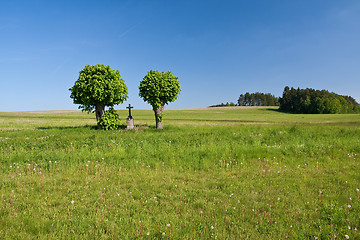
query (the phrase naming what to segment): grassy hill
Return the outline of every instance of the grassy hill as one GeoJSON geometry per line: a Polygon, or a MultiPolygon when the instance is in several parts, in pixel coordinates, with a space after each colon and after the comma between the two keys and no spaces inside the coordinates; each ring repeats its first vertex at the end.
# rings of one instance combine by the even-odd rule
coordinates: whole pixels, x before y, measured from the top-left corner
{"type": "MultiPolygon", "coordinates": [[[[77,111],[60,111],[0,113],[0,224],[0,236],[5,239],[99,239],[103,238],[116,239],[206,239],[210,238],[227,239],[315,239],[345,239],[347,235],[351,239],[359,238],[360,189],[360,115],[306,115],[281,113],[275,108],[226,108],[165,110],[164,130],[156,131],[153,112],[149,110],[133,110],[136,130],[95,131],[95,116],[77,111]]],[[[128,114],[125,109],[119,113],[124,122],[128,114]]]]}

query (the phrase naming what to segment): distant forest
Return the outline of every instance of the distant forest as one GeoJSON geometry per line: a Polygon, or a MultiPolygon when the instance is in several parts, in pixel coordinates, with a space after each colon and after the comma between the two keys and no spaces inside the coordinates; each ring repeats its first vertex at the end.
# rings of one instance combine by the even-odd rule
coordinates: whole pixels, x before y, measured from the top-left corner
{"type": "Polygon", "coordinates": [[[261,92],[252,93],[246,92],[245,94],[241,94],[236,104],[233,102],[222,103],[217,105],[213,105],[209,107],[237,106],[279,106],[279,98],[272,95],[273,94],[267,93],[259,93],[261,92]]]}
{"type": "Polygon", "coordinates": [[[332,92],[331,93],[325,90],[315,90],[310,88],[302,89],[289,88],[287,85],[284,89],[282,98],[279,99],[280,105],[280,110],[287,112],[296,113],[325,114],[348,113],[360,113],[360,107],[356,100],[350,96],[342,96],[332,92]]]}
{"type": "Polygon", "coordinates": [[[280,106],[279,110],[292,113],[317,114],[353,113],[360,113],[360,106],[352,96],[344,96],[325,90],[317,90],[309,88],[303,89],[297,88],[297,89],[286,86],[284,89],[282,97],[276,97],[269,93],[262,93],[258,92],[241,94],[237,102],[238,103],[230,102],[209,106],[212,107],[241,106],[280,106]]]}
{"type": "Polygon", "coordinates": [[[244,94],[241,94],[238,100],[238,105],[241,106],[279,106],[279,98],[272,95],[273,94],[267,93],[259,93],[261,92],[251,93],[248,92],[244,94]]]}

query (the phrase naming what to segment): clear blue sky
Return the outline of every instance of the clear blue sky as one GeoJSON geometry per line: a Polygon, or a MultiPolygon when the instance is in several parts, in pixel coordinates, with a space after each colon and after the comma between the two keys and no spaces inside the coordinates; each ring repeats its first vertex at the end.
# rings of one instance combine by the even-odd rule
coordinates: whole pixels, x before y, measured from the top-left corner
{"type": "Polygon", "coordinates": [[[203,107],[228,101],[236,102],[241,93],[259,91],[281,96],[284,86],[307,88],[324,89],[344,95],[351,95],[360,103],[360,0],[247,0],[229,1],[195,0],[123,1],[63,0],[59,1],[41,0],[18,1],[14,0],[2,0],[0,10],[0,111],[49,110],[60,110],[77,109],[70,98],[69,88],[74,84],[85,65],[101,64],[110,65],[112,69],[119,70],[129,89],[129,99],[122,105],[117,105],[115,109],[125,109],[125,105],[130,103],[139,109],[152,109],[138,95],[139,83],[149,70],[170,71],[179,78],[182,89],[179,99],[165,108],[177,108],[203,107]]]}

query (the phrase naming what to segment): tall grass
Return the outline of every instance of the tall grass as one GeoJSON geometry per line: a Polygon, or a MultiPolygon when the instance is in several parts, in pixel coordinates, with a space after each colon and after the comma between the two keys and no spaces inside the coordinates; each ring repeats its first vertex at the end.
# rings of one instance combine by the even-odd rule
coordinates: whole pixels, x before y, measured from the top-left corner
{"type": "Polygon", "coordinates": [[[360,216],[360,157],[359,120],[357,115],[342,115],[347,121],[339,121],[340,117],[325,120],[318,117],[318,122],[313,123],[314,116],[305,116],[302,123],[292,120],[294,116],[273,111],[237,109],[237,113],[223,111],[223,119],[201,115],[204,111],[195,112],[202,121],[194,121],[183,111],[169,113],[166,117],[171,119],[171,114],[182,116],[182,120],[165,120],[165,130],[158,131],[152,127],[152,115],[150,111],[141,113],[144,120],[138,121],[135,131],[96,131],[90,121],[91,115],[73,114],[75,116],[47,114],[41,116],[30,114],[15,117],[11,112],[1,116],[0,135],[0,237],[6,239],[120,239],[206,239],[210,238],[227,239],[335,239],[359,239],[360,216]],[[267,119],[279,119],[261,125],[245,124],[239,121],[224,124],[221,120],[231,119],[233,114],[246,114],[254,114],[252,122],[269,115],[267,119]]]}

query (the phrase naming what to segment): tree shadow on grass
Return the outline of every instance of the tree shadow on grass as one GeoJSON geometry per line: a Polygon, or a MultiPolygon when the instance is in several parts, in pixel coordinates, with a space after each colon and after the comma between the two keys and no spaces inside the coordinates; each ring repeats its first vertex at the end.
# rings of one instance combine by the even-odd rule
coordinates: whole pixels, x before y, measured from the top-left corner
{"type": "Polygon", "coordinates": [[[263,109],[265,111],[269,111],[281,113],[289,113],[291,112],[282,111],[284,110],[269,108],[263,109]]]}
{"type": "Polygon", "coordinates": [[[97,126],[95,125],[86,125],[84,126],[69,126],[53,127],[38,127],[35,129],[40,130],[51,130],[55,129],[60,130],[66,130],[73,129],[71,130],[80,129],[84,129],[97,130],[97,126]]]}
{"type": "MultiPolygon", "coordinates": [[[[82,126],[63,126],[45,127],[38,127],[35,129],[40,130],[54,130],[52,129],[61,130],[77,130],[84,129],[82,130],[100,131],[104,131],[106,130],[98,129],[97,125],[84,125],[82,126]]],[[[148,129],[152,129],[157,130],[155,125],[141,124],[143,125],[135,125],[133,130],[139,130],[148,129]]],[[[118,126],[118,129],[114,130],[125,130],[127,129],[127,125],[126,124],[122,124],[118,126]]],[[[113,130],[108,130],[111,131],[115,131],[113,130]]]]}
{"type": "MultiPolygon", "coordinates": [[[[40,130],[51,130],[55,129],[60,130],[70,130],[85,129],[93,131],[95,130],[100,131],[104,131],[101,129],[99,129],[97,125],[86,125],[82,126],[69,126],[51,127],[38,127],[35,129],[40,130]]],[[[123,124],[118,126],[120,127],[116,130],[122,130],[126,129],[127,126],[123,124]]]]}

